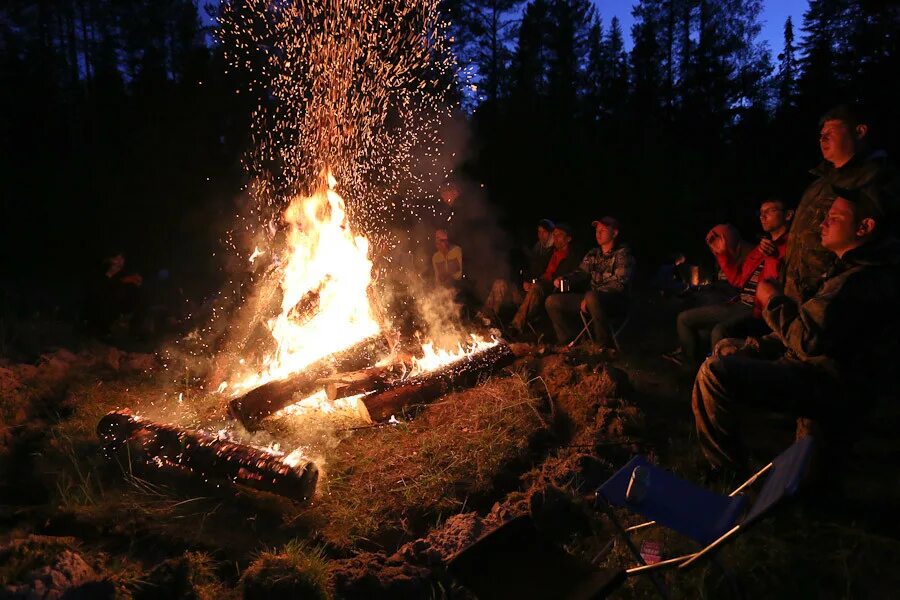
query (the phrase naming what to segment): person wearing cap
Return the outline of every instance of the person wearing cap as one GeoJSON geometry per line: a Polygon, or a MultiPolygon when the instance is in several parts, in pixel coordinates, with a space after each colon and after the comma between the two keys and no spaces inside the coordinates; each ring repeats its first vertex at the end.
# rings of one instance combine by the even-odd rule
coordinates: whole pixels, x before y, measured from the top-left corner
{"type": "Polygon", "coordinates": [[[560,344],[566,344],[576,336],[580,327],[578,318],[579,312],[589,313],[593,319],[592,328],[595,340],[600,346],[607,347],[612,346],[609,319],[625,312],[635,265],[635,260],[628,246],[620,241],[620,224],[615,218],[607,216],[593,222],[598,247],[591,250],[584,256],[578,269],[554,280],[554,286],[559,290],[564,279],[574,288],[588,288],[587,292],[553,294],[546,299],[545,306],[552,322],[557,339],[560,344]]]}
{"type": "Polygon", "coordinates": [[[527,293],[531,281],[540,277],[545,271],[554,251],[554,243],[553,232],[556,226],[550,219],[541,219],[537,224],[537,239],[533,247],[524,249],[528,264],[522,289],[516,284],[504,278],[494,280],[490,291],[484,303],[477,316],[487,324],[497,321],[498,315],[504,307],[517,306],[521,305],[523,301],[523,293],[527,293]]]}
{"type": "Polygon", "coordinates": [[[871,190],[832,188],[832,204],[820,227],[821,246],[835,258],[812,296],[801,303],[787,293],[776,280],[761,281],[758,290],[765,320],[773,332],[763,338],[724,339],[700,368],[693,387],[692,406],[702,451],[715,467],[742,467],[746,458],[746,451],[738,438],[740,407],[780,411],[796,417],[811,417],[827,428],[839,419],[844,428],[880,394],[893,393],[897,384],[894,364],[900,344],[900,322],[896,308],[900,300],[900,242],[883,227],[886,213],[871,190]]]}
{"type": "Polygon", "coordinates": [[[557,223],[552,233],[553,251],[542,273],[532,281],[523,282],[525,296],[516,313],[511,323],[511,328],[517,332],[522,332],[528,320],[535,318],[544,307],[545,298],[554,291],[554,279],[560,274],[570,272],[578,267],[579,262],[578,257],[572,247],[573,231],[570,225],[563,223],[557,223]]]}
{"type": "Polygon", "coordinates": [[[869,121],[857,106],[841,105],[828,110],[820,120],[819,145],[824,161],[810,173],[817,178],[805,190],[795,212],[790,239],[786,248],[784,278],[786,294],[801,304],[815,293],[821,275],[828,270],[835,259],[834,254],[825,250],[819,243],[819,227],[833,203],[830,194],[831,185],[852,189],[865,187],[879,189],[884,198],[885,221],[882,228],[894,228],[900,193],[900,182],[895,171],[888,163],[885,152],[872,149],[870,142],[872,135],[869,121]]]}

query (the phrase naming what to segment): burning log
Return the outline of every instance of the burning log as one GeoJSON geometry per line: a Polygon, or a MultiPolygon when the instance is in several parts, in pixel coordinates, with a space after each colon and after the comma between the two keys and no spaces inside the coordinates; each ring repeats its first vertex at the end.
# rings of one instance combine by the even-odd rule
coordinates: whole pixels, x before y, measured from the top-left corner
{"type": "Polygon", "coordinates": [[[515,357],[508,345],[502,342],[483,351],[468,355],[457,361],[434,370],[392,383],[384,389],[359,398],[358,407],[361,416],[371,422],[383,421],[414,405],[427,403],[456,387],[474,386],[479,376],[496,372],[513,362],[515,357]]]}
{"type": "Polygon", "coordinates": [[[240,421],[249,429],[255,429],[259,421],[292,403],[296,394],[307,395],[322,387],[319,380],[340,371],[354,371],[373,364],[379,357],[389,353],[387,343],[381,335],[375,335],[347,349],[324,358],[312,364],[300,372],[286,379],[266,383],[229,402],[229,411],[232,416],[240,421]]]}
{"type": "Polygon", "coordinates": [[[201,432],[191,431],[172,425],[155,423],[133,414],[127,409],[110,412],[99,421],[97,428],[98,437],[104,442],[106,455],[110,458],[119,450],[127,447],[131,459],[145,465],[153,466],[168,472],[207,479],[223,479],[304,502],[310,499],[314,493],[318,477],[318,468],[313,462],[301,461],[295,466],[284,459],[263,450],[217,438],[201,432]]]}
{"type": "Polygon", "coordinates": [[[369,393],[386,389],[391,386],[391,381],[401,378],[396,371],[395,365],[384,367],[371,367],[358,371],[342,373],[329,377],[320,379],[319,382],[324,388],[328,399],[332,401],[339,399],[364,393],[369,393]]]}

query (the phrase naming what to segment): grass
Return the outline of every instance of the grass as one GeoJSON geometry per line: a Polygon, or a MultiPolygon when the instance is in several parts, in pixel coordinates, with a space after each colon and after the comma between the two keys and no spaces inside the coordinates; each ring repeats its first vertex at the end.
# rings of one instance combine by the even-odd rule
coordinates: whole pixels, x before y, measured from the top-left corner
{"type": "Polygon", "coordinates": [[[436,519],[459,512],[476,498],[490,496],[510,463],[527,458],[530,437],[544,425],[536,408],[541,402],[532,396],[527,384],[520,376],[491,379],[481,386],[453,394],[426,408],[415,420],[392,427],[359,432],[339,446],[332,462],[326,465],[326,474],[315,509],[323,521],[323,533],[328,541],[340,546],[349,546],[361,541],[371,541],[390,530],[405,530],[411,534],[419,533],[436,519]]]}
{"type": "MultiPolygon", "coordinates": [[[[165,383],[107,373],[99,378],[78,374],[68,387],[69,414],[54,416],[51,402],[36,412],[48,423],[47,435],[33,454],[33,475],[53,493],[41,515],[67,513],[84,543],[121,557],[121,568],[111,564],[107,571],[122,572],[120,579],[139,587],[147,569],[163,556],[183,556],[190,564],[191,582],[203,598],[225,597],[221,565],[227,565],[232,583],[243,566],[254,564],[242,580],[241,590],[303,584],[317,597],[327,597],[327,557],[371,549],[390,551],[406,540],[429,533],[455,513],[488,509],[493,502],[515,497],[520,475],[538,458],[532,442],[546,427],[543,401],[532,392],[544,384],[518,376],[492,378],[476,388],[448,395],[399,425],[353,431],[313,430],[281,420],[267,425],[277,430],[258,434],[261,440],[284,439],[283,447],[322,444],[320,493],[308,508],[246,491],[214,490],[169,482],[134,471],[126,456],[118,466],[100,457],[95,423],[110,409],[126,406],[155,419],[193,426],[220,418],[222,397],[199,391],[185,378],[165,383]],[[291,538],[317,540],[315,546],[291,538]],[[271,547],[254,554],[263,542],[271,547]]],[[[858,477],[855,494],[835,493],[846,506],[811,498],[765,519],[721,553],[720,560],[735,576],[746,597],[787,598],[849,598],[890,597],[900,581],[892,566],[900,559],[900,543],[887,506],[900,498],[900,492],[883,460],[858,477]],[[870,501],[882,512],[866,510],[870,501]]],[[[641,432],[626,431],[644,451],[655,453],[662,464],[690,480],[698,481],[696,443],[693,438],[685,385],[645,358],[625,357],[638,392],[625,408],[639,406],[647,421],[641,432]]],[[[685,572],[666,575],[674,598],[737,598],[728,577],[712,563],[685,572]]],[[[598,517],[598,535],[572,541],[570,550],[591,560],[603,551],[610,537],[598,517]]],[[[578,374],[553,401],[558,410],[582,406],[588,382],[578,374]]],[[[659,539],[669,555],[693,549],[693,545],[664,530],[650,530],[637,539],[659,539]]],[[[43,560],[34,547],[6,566],[0,577],[13,577],[43,560]]],[[[643,599],[657,596],[644,577],[628,580],[618,597],[643,599]]],[[[634,561],[619,542],[601,560],[609,566],[626,566],[634,561]]],[[[460,594],[450,585],[433,587],[432,598],[454,597],[460,594]]],[[[612,446],[600,451],[601,458],[619,464],[612,446]]],[[[20,393],[30,401],[45,392],[32,389],[20,393]]],[[[570,493],[583,493],[572,480],[570,493]]]]}
{"type": "Polygon", "coordinates": [[[245,600],[290,597],[324,600],[331,598],[327,560],[322,549],[314,547],[305,541],[291,540],[279,549],[262,551],[243,574],[240,583],[245,600]]]}

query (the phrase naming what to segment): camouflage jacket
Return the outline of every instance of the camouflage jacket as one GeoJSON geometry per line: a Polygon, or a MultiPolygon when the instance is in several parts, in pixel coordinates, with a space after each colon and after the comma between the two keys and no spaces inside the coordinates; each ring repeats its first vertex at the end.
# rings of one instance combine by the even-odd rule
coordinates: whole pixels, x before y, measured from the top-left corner
{"type": "Polygon", "coordinates": [[[853,189],[874,184],[883,190],[882,197],[886,199],[889,206],[885,206],[889,219],[895,218],[900,200],[897,193],[898,181],[894,171],[888,166],[886,154],[882,152],[873,152],[865,155],[857,155],[841,168],[835,168],[829,163],[825,162],[810,172],[817,177],[806,189],[795,212],[784,263],[785,293],[800,304],[812,297],[822,276],[827,272],[834,261],[834,255],[821,247],[819,227],[827,214],[833,200],[832,185],[853,189]]]}
{"type": "Polygon", "coordinates": [[[578,270],[568,276],[572,280],[577,283],[589,281],[591,290],[601,292],[625,292],[629,290],[635,267],[635,260],[628,246],[624,244],[617,246],[608,253],[603,253],[602,249],[598,247],[591,250],[585,255],[580,264],[578,270]]]}
{"type": "Polygon", "coordinates": [[[842,259],[835,260],[812,298],[801,304],[786,295],[778,295],[769,300],[763,315],[774,334],[786,349],[785,357],[821,367],[841,380],[859,387],[887,389],[896,377],[895,363],[900,344],[900,239],[889,238],[867,244],[846,253],[842,259]]]}

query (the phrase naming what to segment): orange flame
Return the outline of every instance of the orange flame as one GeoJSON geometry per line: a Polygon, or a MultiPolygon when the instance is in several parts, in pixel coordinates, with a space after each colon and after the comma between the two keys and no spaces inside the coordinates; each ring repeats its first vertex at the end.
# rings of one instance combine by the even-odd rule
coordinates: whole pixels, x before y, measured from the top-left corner
{"type": "Polygon", "coordinates": [[[309,197],[296,197],[283,215],[289,226],[287,252],[283,262],[281,286],[283,294],[281,313],[268,324],[276,344],[276,352],[266,357],[259,371],[228,387],[239,393],[273,380],[283,379],[322,358],[349,347],[377,333],[380,328],[373,316],[368,297],[372,266],[369,256],[369,244],[365,237],[354,235],[347,221],[344,201],[334,189],[336,182],[330,171],[326,171],[326,184],[309,197]]]}

